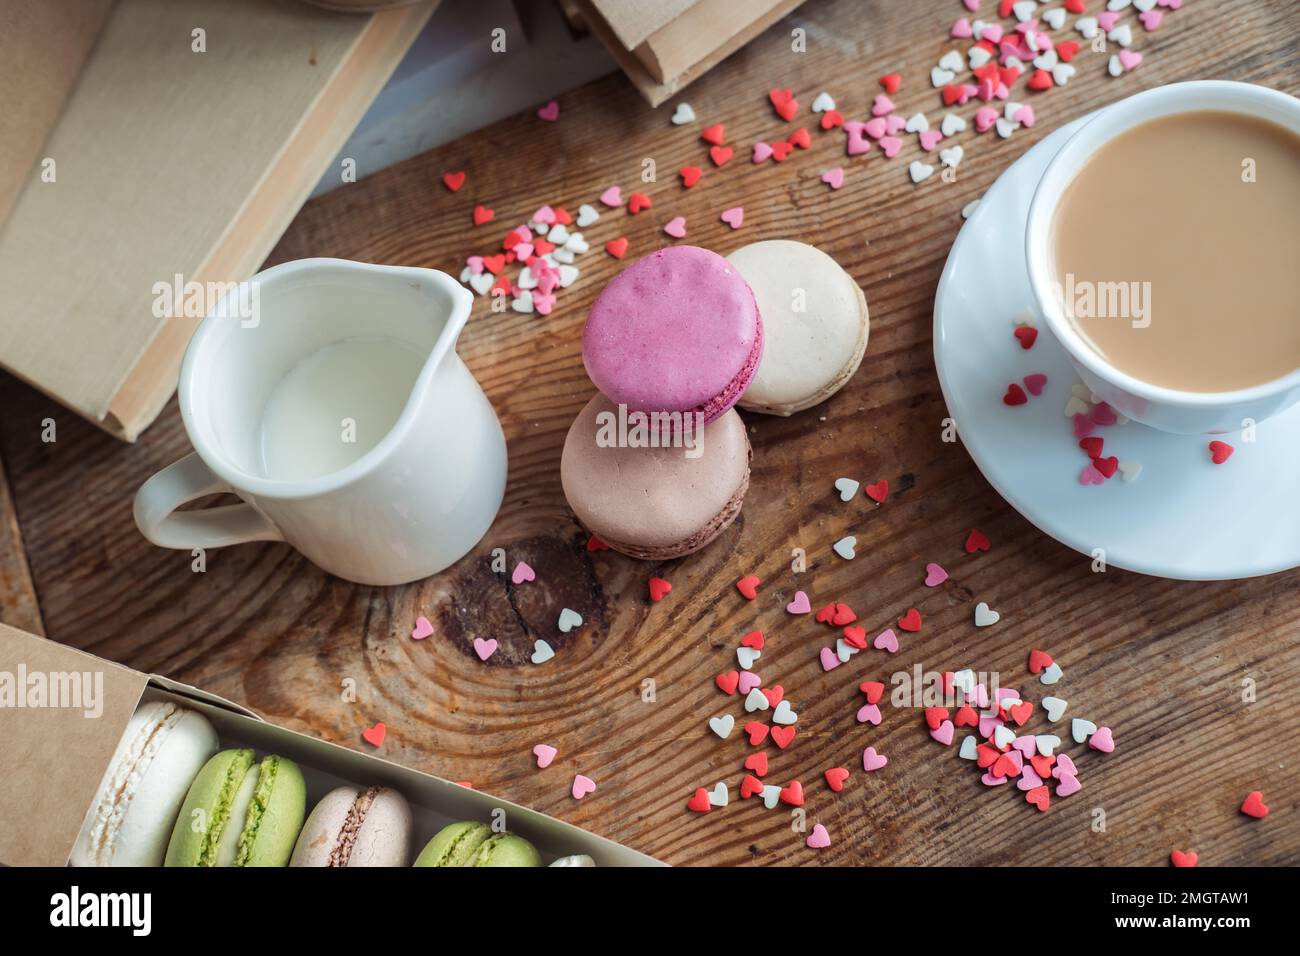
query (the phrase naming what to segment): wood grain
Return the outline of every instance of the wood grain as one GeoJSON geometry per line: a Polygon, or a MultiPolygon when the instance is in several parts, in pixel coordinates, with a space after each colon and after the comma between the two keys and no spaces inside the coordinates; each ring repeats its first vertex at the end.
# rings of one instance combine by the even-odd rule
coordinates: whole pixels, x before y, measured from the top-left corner
{"type": "Polygon", "coordinates": [[[555,125],[523,114],[309,203],[271,257],[336,256],[457,271],[466,254],[486,251],[544,201],[575,208],[614,182],[651,194],[655,207],[636,217],[607,212],[590,230],[582,277],[549,318],[493,313],[480,301],[459,349],[493,401],[510,443],[509,487],[501,516],[476,552],[436,579],[400,589],[363,588],[328,578],[282,545],[246,546],[210,554],[206,573],[191,573],[189,555],[149,547],[131,524],[130,496],[150,473],[189,450],[174,404],[135,447],[121,447],[14,381],[7,383],[3,446],[49,634],[145,671],[160,671],[244,702],[272,720],[362,749],[360,730],[378,719],[388,723],[387,757],[521,801],[677,864],[1164,864],[1171,848],[1197,849],[1204,864],[1300,863],[1300,826],[1289,692],[1300,680],[1298,571],[1248,581],[1190,584],[1089,569],[1088,560],[1040,534],[989,488],[962,449],[939,438],[945,410],[931,360],[931,298],[963,207],[1029,146],[1073,117],[1144,88],[1176,80],[1218,76],[1300,91],[1297,46],[1276,41],[1300,31],[1300,7],[1281,2],[1190,3],[1135,43],[1147,60],[1123,80],[1106,78],[1104,56],[1082,52],[1070,86],[1032,98],[1039,123],[1006,141],[960,133],[968,152],[956,183],[908,183],[912,143],[897,160],[844,156],[841,133],[814,133],[814,146],[779,165],[750,166],[748,144],[789,133],[765,103],[769,86],[791,86],[804,104],[827,88],[848,117],[864,115],[880,73],[902,71],[899,110],[941,116],[927,70],[952,44],[945,36],[959,3],[810,2],[687,91],[701,124],[723,121],[739,156],[686,192],[675,183],[680,164],[709,165],[695,126],[674,128],[616,75],[564,96],[555,125]],[[580,324],[593,296],[620,266],[598,249],[619,233],[631,239],[629,259],[666,244],[660,227],[675,214],[687,217],[690,241],[726,252],[749,240],[782,236],[814,242],[836,257],[867,290],[873,325],[868,355],[855,379],[833,400],[786,421],[747,415],[756,457],[743,517],[705,552],[657,567],[587,550],[559,487],[559,453],[568,424],[593,390],[580,364],[580,324]],[[1115,728],[1117,752],[1079,756],[1084,792],[1038,815],[1010,787],[988,793],[968,765],[929,740],[919,713],[888,708],[878,729],[856,724],[857,682],[921,666],[999,671],[1004,684],[1040,696],[1024,669],[1030,646],[1045,646],[1063,665],[1069,710],[1115,728]],[[769,636],[759,672],[782,686],[801,714],[790,750],[771,750],[770,782],[803,781],[809,820],[826,823],[835,842],[820,854],[806,849],[787,812],[735,799],[747,744],[712,736],[706,719],[741,708],[711,686],[742,634],[757,627],[769,636]],[[892,658],[870,650],[826,675],[816,657],[829,632],[782,609],[797,587],[819,604],[844,599],[875,629],[917,606],[925,629],[892,658]],[[840,504],[830,485],[839,475],[890,479],[889,502],[840,504]],[[734,803],[703,818],[684,810],[695,787],[729,782],[734,803]],[[493,547],[537,568],[538,582],[516,588],[489,566],[493,547]],[[1235,809],[1253,788],[1264,789],[1274,814],[1260,823],[1235,809]],[[970,621],[976,594],[1002,611],[1003,624],[977,632],[970,621]],[[953,579],[934,591],[921,585],[925,561],[943,562],[953,579]],[[750,571],[764,580],[758,602],[742,601],[732,582],[750,571]],[[856,561],[834,559],[829,544],[851,530],[860,540],[856,561]],[[993,539],[991,552],[967,557],[961,543],[972,526],[993,539]],[[859,759],[869,743],[891,758],[886,770],[865,776],[859,759]],[[474,636],[497,636],[503,648],[485,665],[469,647],[474,636]],[[589,774],[600,789],[579,803],[567,794],[574,772],[589,774]],[[832,795],[820,775],[837,764],[854,772],[842,794],[832,795]],[[551,770],[535,770],[530,748],[543,740],[560,749],[551,770]],[[651,573],[671,579],[673,594],[651,607],[645,583],[651,573]],[[524,661],[537,637],[555,645],[556,659],[538,668],[524,661]],[[560,636],[555,623],[562,605],[584,615],[584,627],[560,636]],[[480,201],[498,210],[494,226],[473,230],[469,210],[480,201]],[[434,620],[437,635],[417,644],[407,634],[419,613],[434,620]],[[745,226],[733,234],[716,216],[734,204],[745,205],[745,226]],[[830,165],[846,166],[845,187],[832,193],[817,178],[830,165]],[[469,184],[453,196],[437,180],[448,170],[467,169],[469,184]],[[59,442],[41,445],[38,421],[48,413],[60,420],[59,442]],[[808,571],[791,572],[791,549],[807,549],[808,571]],[[642,160],[656,161],[658,182],[640,185],[642,160]],[[790,52],[793,28],[807,31],[807,53],[790,52]],[[359,701],[339,700],[344,678],[357,680],[359,701]],[[1245,680],[1257,686],[1257,702],[1241,702],[1245,680]],[[655,682],[654,703],[643,702],[644,680],[655,682]]]}

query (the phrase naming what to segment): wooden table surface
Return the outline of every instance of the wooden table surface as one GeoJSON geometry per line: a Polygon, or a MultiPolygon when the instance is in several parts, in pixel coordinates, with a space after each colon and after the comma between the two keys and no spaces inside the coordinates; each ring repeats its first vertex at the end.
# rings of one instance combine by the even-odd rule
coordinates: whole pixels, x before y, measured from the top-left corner
{"type": "Polygon", "coordinates": [[[813,0],[685,92],[700,121],[675,128],[615,74],[564,96],[554,125],[525,113],[310,202],[270,259],[331,256],[459,271],[464,255],[486,251],[544,201],[575,209],[613,183],[649,193],[654,209],[634,217],[609,211],[591,228],[581,277],[551,316],[493,314],[481,299],[459,349],[496,407],[510,444],[509,485],[501,514],[479,548],[444,574],[416,585],[378,590],[328,578],[284,545],[247,545],[209,554],[206,573],[192,573],[189,554],[150,547],[132,525],[131,496],[148,475],[190,450],[174,402],[135,447],[119,444],[13,379],[3,382],[3,463],[12,500],[0,490],[0,586],[4,620],[142,670],[163,673],[244,703],[273,721],[363,750],[363,728],[386,721],[385,757],[506,796],[677,864],[1165,864],[1172,848],[1197,850],[1204,865],[1300,863],[1297,769],[1289,689],[1300,683],[1300,572],[1219,584],[1164,581],[1115,570],[1091,574],[1088,560],[1041,534],[991,490],[960,445],[939,440],[945,409],[931,358],[932,295],[964,207],[1031,145],[1071,118],[1140,90],[1175,80],[1230,77],[1300,93],[1300,6],[1286,0],[1189,1],[1151,35],[1134,26],[1143,65],[1119,80],[1105,76],[1106,55],[1081,50],[1069,87],[1014,97],[1034,104],[1039,122],[1004,141],[968,130],[957,182],[908,182],[913,136],[897,159],[845,156],[841,132],[813,132],[813,147],[780,164],[750,165],[749,144],[789,134],[766,103],[767,88],[792,86],[804,109],[825,88],[849,118],[864,116],[881,73],[902,72],[899,112],[943,115],[927,71],[956,42],[945,38],[961,4],[813,0]],[[580,332],[587,305],[620,264],[600,250],[606,240],[626,234],[632,259],[668,243],[662,224],[683,214],[691,242],[725,252],[761,237],[811,241],[835,256],[867,290],[872,322],[869,352],[854,380],[833,400],[788,420],[746,415],[754,447],[753,480],[742,518],[703,553],[655,567],[610,553],[591,554],[560,490],[559,455],[568,424],[593,391],[580,362],[580,332]],[[1076,713],[1113,727],[1119,747],[1109,757],[1076,747],[1084,791],[1037,814],[1014,789],[986,790],[971,766],[929,740],[920,713],[887,708],[879,728],[855,723],[859,681],[920,667],[995,671],[1035,699],[1045,690],[1025,673],[1029,647],[1047,648],[1066,670],[1056,690],[1076,713]],[[759,627],[769,639],[758,670],[798,708],[797,738],[785,752],[771,747],[768,782],[803,781],[808,825],[825,823],[833,845],[809,851],[787,807],[769,810],[736,794],[750,748],[738,732],[721,742],[705,726],[710,716],[743,711],[713,686],[713,675],[733,669],[738,638],[759,627]],[[797,587],[821,603],[847,600],[876,631],[915,605],[926,624],[894,657],[871,650],[824,674],[817,657],[830,632],[783,609],[797,587]],[[887,504],[840,503],[831,484],[840,475],[891,482],[887,504]],[[710,166],[698,130],[721,121],[738,156],[720,171],[710,166]],[[538,581],[517,588],[489,567],[494,547],[536,568],[538,581]],[[684,808],[695,787],[729,783],[733,802],[702,817],[684,808]],[[1261,823],[1236,812],[1246,792],[1263,789],[1274,813],[1261,823]],[[971,614],[977,599],[999,608],[1003,622],[977,632],[971,614]],[[968,557],[961,546],[972,526],[991,537],[992,551],[968,557]],[[921,585],[926,561],[944,563],[952,579],[936,590],[921,585]],[[859,537],[856,561],[834,558],[829,545],[850,531],[859,537]],[[763,578],[758,601],[742,601],[733,582],[748,572],[763,578]],[[868,776],[860,768],[864,745],[889,755],[889,767],[868,776]],[[672,581],[672,595],[651,606],[645,584],[652,573],[672,581]],[[568,793],[575,772],[594,778],[599,790],[577,803],[568,793]],[[536,770],[530,748],[545,741],[560,751],[550,770],[536,770]],[[821,772],[836,765],[852,771],[843,793],[830,793],[821,772]],[[685,192],[675,176],[684,163],[706,167],[702,183],[685,192]],[[474,636],[497,637],[501,650],[483,664],[470,647],[474,636]],[[556,658],[540,667],[526,661],[537,637],[553,644],[556,658]],[[585,616],[582,628],[562,636],[556,618],[565,605],[585,616]],[[497,221],[476,231],[468,221],[476,201],[495,208],[497,221]],[[745,224],[735,233],[717,220],[720,210],[743,203],[745,224]],[[844,165],[846,185],[834,193],[817,180],[829,166],[844,165]],[[470,182],[454,195],[439,184],[441,173],[464,168],[470,182]],[[433,620],[437,634],[419,643],[408,635],[418,614],[433,620]],[[659,181],[640,184],[643,159],[656,160],[659,181]],[[791,572],[791,549],[807,550],[807,571],[791,572]],[[806,30],[807,52],[791,52],[793,28],[806,30]],[[40,441],[45,418],[56,420],[57,442],[40,441]],[[355,703],[340,699],[346,678],[359,687],[355,703]]]}

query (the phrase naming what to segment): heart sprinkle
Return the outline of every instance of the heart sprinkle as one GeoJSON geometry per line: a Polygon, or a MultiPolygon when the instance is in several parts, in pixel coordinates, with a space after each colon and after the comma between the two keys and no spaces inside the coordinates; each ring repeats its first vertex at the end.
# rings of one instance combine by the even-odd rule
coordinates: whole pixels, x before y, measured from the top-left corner
{"type": "Polygon", "coordinates": [[[811,612],[811,607],[809,599],[806,593],[802,589],[795,592],[793,600],[787,604],[786,608],[787,612],[793,615],[799,615],[806,614],[811,612]]]}
{"type": "Polygon", "coordinates": [[[583,618],[579,613],[568,608],[563,608],[558,619],[558,628],[563,633],[567,633],[574,628],[583,625],[583,618]]]}
{"type": "Polygon", "coordinates": [[[977,530],[972,530],[969,534],[964,545],[965,551],[969,554],[973,554],[978,551],[989,551],[991,545],[989,539],[981,532],[977,530]]]}
{"type": "Polygon", "coordinates": [[[482,661],[486,661],[495,653],[498,648],[498,643],[496,639],[489,639],[475,638],[473,642],[473,646],[477,655],[482,661]]]}
{"type": "Polygon", "coordinates": [[[761,582],[757,576],[751,575],[740,578],[736,583],[736,588],[748,601],[756,599],[757,589],[761,582]]]}
{"type": "Polygon", "coordinates": [[[534,570],[526,563],[520,560],[517,564],[512,574],[512,583],[516,585],[534,581],[536,577],[534,570]]]}
{"type": "Polygon", "coordinates": [[[659,602],[668,594],[672,591],[672,587],[671,583],[664,579],[656,577],[651,577],[648,583],[649,595],[652,602],[659,602]]]}
{"type": "Polygon", "coordinates": [[[931,562],[926,565],[926,576],[924,582],[926,587],[936,587],[940,585],[948,579],[948,574],[944,568],[938,564],[931,562]]]}
{"type": "Polygon", "coordinates": [[[433,634],[434,630],[432,625],[427,618],[423,616],[418,616],[415,626],[411,633],[412,640],[422,640],[433,634]]]}
{"type": "Polygon", "coordinates": [[[744,220],[744,208],[740,206],[725,209],[720,216],[721,221],[727,224],[734,230],[740,228],[744,220]]]}
{"type": "Polygon", "coordinates": [[[386,735],[386,724],[382,721],[377,723],[372,727],[365,729],[362,733],[362,738],[371,745],[377,748],[383,745],[386,735]]]}
{"type": "Polygon", "coordinates": [[[1262,819],[1268,816],[1269,812],[1269,808],[1265,805],[1261,791],[1256,790],[1249,793],[1240,807],[1240,812],[1256,819],[1262,819]]]}
{"type": "Polygon", "coordinates": [[[816,823],[806,840],[806,844],[809,848],[818,849],[822,849],[830,846],[831,841],[828,833],[825,827],[821,823],[816,823]]]}
{"type": "Polygon", "coordinates": [[[922,626],[922,618],[920,612],[915,608],[909,608],[905,615],[899,619],[897,623],[902,630],[914,633],[920,631],[922,626]]]}
{"type": "Polygon", "coordinates": [[[571,789],[572,796],[575,800],[579,800],[596,790],[596,784],[588,777],[582,774],[576,774],[571,789]]]}
{"type": "Polygon", "coordinates": [[[537,639],[534,645],[534,650],[530,658],[531,662],[536,665],[540,665],[545,663],[554,657],[554,651],[550,644],[543,640],[537,639]]]}
{"type": "Polygon", "coordinates": [[[832,791],[837,793],[842,792],[843,788],[844,782],[849,776],[849,771],[841,767],[834,767],[826,770],[823,775],[832,791]]]}
{"type": "Polygon", "coordinates": [[[1224,442],[1217,440],[1209,442],[1208,446],[1213,464],[1221,464],[1227,461],[1231,456],[1235,450],[1232,446],[1224,442]]]}
{"type": "Polygon", "coordinates": [[[555,747],[545,744],[539,744],[534,747],[532,751],[536,758],[536,764],[539,769],[544,769],[549,767],[558,752],[555,747]]]}

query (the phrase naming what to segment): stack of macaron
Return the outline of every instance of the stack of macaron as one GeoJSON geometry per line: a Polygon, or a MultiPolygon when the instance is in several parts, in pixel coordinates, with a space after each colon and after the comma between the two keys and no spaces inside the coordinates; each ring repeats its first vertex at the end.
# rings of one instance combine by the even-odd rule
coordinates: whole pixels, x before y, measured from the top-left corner
{"type": "Polygon", "coordinates": [[[733,407],[786,416],[823,402],[841,388],[858,368],[866,348],[869,322],[864,294],[850,276],[825,253],[803,243],[779,240],[753,243],[724,258],[706,249],[682,245],[659,250],[628,266],[605,287],[589,311],[583,334],[583,363],[598,392],[578,414],[566,437],[560,468],[566,498],[581,523],[609,547],[639,559],[664,560],[693,553],[717,538],[739,515],[748,488],[752,453],[745,426],[733,407]]]}
{"type": "MultiPolygon", "coordinates": [[[[206,717],[170,702],[149,701],[140,706],[131,719],[84,821],[70,860],[73,866],[278,867],[397,867],[410,865],[414,829],[412,809],[402,794],[388,787],[340,786],[326,793],[307,816],[307,785],[300,767],[284,756],[258,755],[250,748],[219,749],[218,734],[206,717]]],[[[416,866],[542,866],[541,853],[523,837],[467,821],[443,828],[424,848],[416,866]]],[[[595,866],[589,856],[570,856],[555,861],[551,866],[595,866]]]]}

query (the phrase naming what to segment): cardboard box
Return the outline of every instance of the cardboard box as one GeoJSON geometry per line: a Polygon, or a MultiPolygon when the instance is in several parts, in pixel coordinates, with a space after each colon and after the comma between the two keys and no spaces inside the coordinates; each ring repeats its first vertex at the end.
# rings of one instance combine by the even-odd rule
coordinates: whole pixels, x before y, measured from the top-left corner
{"type": "Polygon", "coordinates": [[[79,650],[0,624],[0,749],[8,758],[8,772],[0,776],[0,865],[62,866],[67,863],[83,822],[131,714],[143,700],[168,699],[203,713],[218,731],[222,747],[245,746],[291,758],[301,767],[308,787],[308,812],[327,791],[344,784],[389,786],[403,793],[414,814],[413,856],[443,826],[457,820],[491,820],[493,810],[504,809],[507,828],[533,842],[547,863],[570,854],[588,854],[601,866],[663,866],[650,857],[536,811],[377,757],[362,753],[268,723],[248,709],[204,691],[157,675],[146,675],[79,650]]]}

